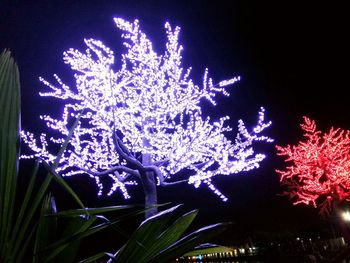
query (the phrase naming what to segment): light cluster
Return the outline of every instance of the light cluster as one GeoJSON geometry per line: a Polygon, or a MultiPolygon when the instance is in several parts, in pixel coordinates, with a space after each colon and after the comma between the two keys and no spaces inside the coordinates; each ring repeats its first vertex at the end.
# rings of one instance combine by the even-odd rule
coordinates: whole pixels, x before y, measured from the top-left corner
{"type": "Polygon", "coordinates": [[[304,116],[304,123],[300,125],[304,133],[305,141],[301,141],[295,146],[286,145],[285,147],[277,146],[278,155],[285,156],[285,161],[291,163],[285,170],[276,170],[280,175],[280,180],[288,189],[284,192],[297,204],[302,203],[307,205],[311,204],[315,207],[320,207],[320,212],[330,212],[334,205],[342,201],[350,201],[350,131],[343,131],[345,130],[331,128],[327,134],[317,130],[315,122],[304,116]]]}
{"type": "Polygon", "coordinates": [[[167,40],[165,53],[161,56],[153,50],[152,43],[140,29],[137,19],[132,23],[115,17],[116,26],[124,32],[122,36],[127,52],[121,55],[121,62],[118,71],[114,70],[114,52],[100,41],[92,39],[84,39],[87,49],[83,52],[73,49],[64,52],[64,61],[75,72],[76,86],[72,88],[63,83],[58,76],[54,74],[57,84],[52,84],[40,77],[40,79],[51,91],[39,93],[43,96],[54,97],[66,101],[61,120],[47,115],[40,116],[48,126],[62,136],[52,137],[47,142],[46,135],[42,135],[39,144],[31,133],[23,131],[22,138],[34,153],[22,157],[29,158],[40,157],[50,162],[55,158],[55,154],[49,151],[49,142],[60,146],[69,131],[70,125],[79,113],[83,111],[68,148],[61,158],[57,171],[66,176],[81,174],[88,174],[95,179],[101,194],[103,187],[100,176],[109,176],[114,182],[109,194],[118,189],[122,192],[125,198],[129,197],[126,186],[137,184],[144,171],[153,171],[160,185],[173,183],[180,172],[187,168],[188,183],[198,187],[202,184],[206,185],[224,200],[228,199],[212,184],[212,178],[217,175],[228,175],[256,168],[265,157],[263,154],[255,154],[252,147],[254,142],[259,141],[271,142],[272,138],[260,134],[272,123],[264,121],[264,108],[260,110],[257,126],[251,130],[247,129],[241,119],[239,122],[237,135],[234,141],[229,140],[224,134],[232,129],[225,122],[228,116],[215,121],[202,115],[200,103],[204,98],[215,105],[215,97],[219,92],[228,97],[226,87],[239,81],[239,76],[214,84],[206,68],[204,74],[202,87],[196,85],[190,77],[191,68],[184,70],[181,64],[183,47],[178,43],[180,28],[172,29],[169,23],[165,24],[167,40]],[[147,154],[151,159],[151,163],[144,163],[142,156],[147,154]]]}

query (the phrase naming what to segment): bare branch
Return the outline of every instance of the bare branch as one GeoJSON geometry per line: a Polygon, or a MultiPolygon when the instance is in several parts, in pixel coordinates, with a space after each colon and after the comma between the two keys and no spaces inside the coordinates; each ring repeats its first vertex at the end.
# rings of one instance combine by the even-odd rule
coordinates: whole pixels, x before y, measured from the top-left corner
{"type": "Polygon", "coordinates": [[[197,167],[195,168],[200,169],[210,162],[212,160],[204,162],[203,162],[195,164],[192,164],[192,166],[197,167]]]}
{"type": "Polygon", "coordinates": [[[119,137],[114,133],[113,138],[117,153],[125,160],[131,164],[136,166],[137,168],[142,170],[143,168],[143,166],[141,162],[139,161],[134,157],[123,143],[119,137]]]}
{"type": "Polygon", "coordinates": [[[161,160],[153,163],[153,165],[157,166],[158,167],[164,165],[166,165],[169,161],[169,159],[163,159],[165,160],[161,160]]]}
{"type": "Polygon", "coordinates": [[[184,180],[177,181],[171,182],[166,182],[162,181],[164,182],[159,185],[165,187],[176,185],[183,183],[188,183],[188,179],[186,179],[184,180]]]}
{"type": "Polygon", "coordinates": [[[140,178],[140,173],[136,170],[134,170],[125,166],[116,166],[101,172],[95,172],[85,168],[79,167],[77,168],[91,175],[101,177],[109,174],[113,174],[117,176],[119,181],[124,181],[130,176],[135,176],[139,178],[140,178]],[[118,174],[114,173],[116,172],[124,172],[128,174],[129,175],[125,177],[119,177],[123,179],[124,180],[119,180],[119,179],[118,175],[121,176],[118,174]]]}
{"type": "Polygon", "coordinates": [[[156,166],[154,165],[150,165],[152,166],[146,166],[144,167],[144,171],[153,171],[156,177],[157,175],[158,179],[159,177],[160,185],[166,187],[164,186],[169,186],[176,185],[181,183],[188,182],[188,180],[183,180],[172,182],[165,182],[165,178],[163,174],[160,169],[156,166]]]}

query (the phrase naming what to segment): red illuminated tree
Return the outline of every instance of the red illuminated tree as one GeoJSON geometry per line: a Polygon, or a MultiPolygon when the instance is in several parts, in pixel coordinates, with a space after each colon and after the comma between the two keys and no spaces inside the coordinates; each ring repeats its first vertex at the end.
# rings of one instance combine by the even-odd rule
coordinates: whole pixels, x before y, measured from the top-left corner
{"type": "Polygon", "coordinates": [[[284,194],[290,197],[294,204],[302,203],[307,205],[312,204],[315,208],[318,207],[321,213],[329,213],[338,205],[344,201],[350,201],[350,131],[346,131],[341,129],[334,129],[333,126],[327,134],[317,130],[315,122],[304,116],[304,123],[300,125],[304,133],[305,140],[299,142],[298,145],[276,146],[277,150],[277,154],[286,157],[285,161],[290,164],[283,170],[276,170],[280,176],[280,181],[286,188],[284,194]]]}

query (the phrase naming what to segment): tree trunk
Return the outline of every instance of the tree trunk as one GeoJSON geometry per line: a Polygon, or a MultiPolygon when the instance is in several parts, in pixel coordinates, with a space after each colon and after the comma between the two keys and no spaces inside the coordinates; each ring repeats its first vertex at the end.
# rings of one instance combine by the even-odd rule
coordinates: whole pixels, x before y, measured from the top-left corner
{"type": "MultiPolygon", "coordinates": [[[[141,175],[141,180],[144,192],[145,200],[145,208],[149,208],[149,207],[157,205],[157,184],[155,176],[153,171],[148,171],[150,172],[142,172],[141,175]]],[[[142,164],[146,166],[151,164],[151,159],[149,154],[143,154],[142,157],[142,164]]],[[[149,210],[145,212],[145,217],[146,219],[156,214],[158,211],[157,207],[154,207],[149,210]]]]}

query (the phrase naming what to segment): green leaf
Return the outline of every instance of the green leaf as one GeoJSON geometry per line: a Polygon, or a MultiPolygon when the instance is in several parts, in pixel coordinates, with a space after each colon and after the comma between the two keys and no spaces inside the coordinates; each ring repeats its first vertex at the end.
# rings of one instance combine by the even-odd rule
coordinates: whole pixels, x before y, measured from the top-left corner
{"type": "Polygon", "coordinates": [[[68,192],[79,205],[81,208],[85,208],[85,207],[80,199],[70,186],[66,183],[62,177],[62,176],[55,172],[56,167],[57,168],[61,158],[67,147],[74,133],[75,128],[76,128],[79,123],[83,110],[81,110],[78,115],[75,121],[70,129],[68,134],[63,143],[51,167],[45,160],[41,159],[41,160],[45,167],[48,171],[53,177],[59,185],[68,192]]]}
{"type": "Polygon", "coordinates": [[[15,255],[17,259],[12,261],[19,262],[24,262],[23,259],[23,258],[26,254],[28,248],[31,242],[37,228],[37,224],[34,224],[31,229],[28,235],[27,236],[26,240],[24,241],[22,246],[21,249],[18,254],[15,255]]]}
{"type": "Polygon", "coordinates": [[[6,50],[0,54],[0,262],[4,257],[9,245],[10,230],[12,229],[12,220],[14,208],[15,192],[17,181],[18,159],[18,147],[20,124],[20,85],[18,68],[11,55],[10,51],[6,50]]]}
{"type": "Polygon", "coordinates": [[[46,261],[50,261],[54,258],[65,249],[73,242],[78,240],[85,236],[85,235],[87,231],[92,225],[95,221],[97,217],[92,217],[88,219],[84,219],[83,217],[75,219],[74,219],[70,225],[69,228],[64,234],[62,238],[52,244],[48,246],[43,250],[40,252],[43,253],[48,251],[48,254],[46,258],[46,261]]]}
{"type": "Polygon", "coordinates": [[[48,214],[54,214],[57,212],[55,203],[54,199],[51,194],[47,194],[43,201],[42,206],[41,212],[38,225],[38,228],[36,232],[36,236],[34,248],[34,258],[33,262],[43,262],[46,257],[46,254],[38,254],[38,252],[48,245],[54,241],[56,237],[57,227],[57,218],[53,217],[47,217],[43,215],[48,214]]]}
{"type": "MultiPolygon", "coordinates": [[[[72,242],[76,241],[91,235],[100,231],[121,221],[119,219],[110,221],[104,217],[100,216],[93,216],[89,217],[85,216],[76,217],[81,219],[81,223],[71,225],[70,229],[63,235],[63,237],[56,242],[45,248],[44,251],[51,250],[61,250],[72,242]],[[98,219],[103,219],[104,221],[103,223],[93,226],[91,225],[98,219]]],[[[54,254],[56,253],[51,253],[54,254]]]]}
{"type": "Polygon", "coordinates": [[[135,206],[131,205],[122,205],[120,206],[113,206],[103,207],[93,208],[77,209],[67,210],[59,212],[56,215],[59,217],[73,217],[85,214],[88,212],[89,215],[93,215],[100,214],[108,212],[123,210],[133,208],[135,208],[135,206]]]}
{"type": "Polygon", "coordinates": [[[169,262],[179,257],[192,250],[197,246],[209,240],[213,237],[218,235],[224,231],[230,223],[219,223],[204,227],[182,238],[164,250],[159,252],[158,255],[151,259],[149,263],[165,262],[169,262]]]}
{"type": "Polygon", "coordinates": [[[19,125],[19,91],[18,70],[13,60],[9,51],[4,51],[0,56],[0,201],[0,246],[6,241],[8,234],[8,230],[11,223],[11,219],[13,210],[13,200],[15,193],[17,174],[17,144],[19,125]]]}
{"type": "MultiPolygon", "coordinates": [[[[61,252],[57,254],[54,259],[55,259],[55,262],[60,262],[69,263],[76,262],[75,260],[79,247],[80,247],[81,239],[79,238],[73,238],[75,234],[76,236],[74,237],[77,237],[76,233],[78,232],[77,230],[81,229],[85,229],[84,225],[87,221],[87,219],[81,216],[75,216],[77,217],[70,218],[68,223],[66,224],[65,229],[65,230],[60,238],[66,240],[66,244],[70,244],[67,247],[64,243],[61,247],[61,252]]],[[[88,226],[90,223],[89,221],[88,226]]]]}
{"type": "Polygon", "coordinates": [[[208,241],[212,237],[220,233],[226,229],[228,223],[221,223],[204,227],[185,236],[179,239],[183,235],[195,218],[198,212],[197,210],[192,211],[182,216],[178,217],[176,221],[172,223],[169,221],[170,217],[178,206],[176,206],[159,213],[152,217],[146,219],[132,235],[125,245],[114,255],[115,259],[107,261],[109,263],[113,262],[118,263],[139,262],[137,263],[164,262],[169,262],[192,250],[198,245],[208,241]]]}
{"type": "Polygon", "coordinates": [[[68,134],[59,151],[53,163],[52,168],[54,171],[58,166],[59,162],[71,139],[74,133],[75,128],[76,128],[79,123],[84,110],[81,110],[77,116],[76,120],[75,121],[70,129],[68,134]]]}
{"type": "Polygon", "coordinates": [[[22,224],[23,217],[25,216],[25,212],[27,211],[29,202],[32,196],[32,194],[35,182],[36,179],[39,166],[39,162],[37,161],[36,160],[30,179],[30,181],[27,187],[27,191],[26,192],[20,208],[19,214],[18,214],[16,222],[14,226],[13,232],[11,233],[13,238],[13,240],[17,238],[18,238],[18,232],[22,224]]]}
{"type": "Polygon", "coordinates": [[[194,210],[180,217],[172,224],[155,240],[154,241],[143,256],[143,258],[148,259],[155,256],[161,251],[165,250],[166,249],[178,240],[184,233],[188,228],[198,214],[198,210],[194,210]]]}
{"type": "Polygon", "coordinates": [[[11,243],[13,246],[12,251],[11,251],[13,255],[17,255],[17,254],[21,248],[22,244],[22,242],[27,235],[28,228],[31,226],[34,215],[37,211],[38,208],[41,203],[51,181],[51,177],[47,176],[42,184],[31,202],[31,206],[29,207],[27,212],[24,217],[23,222],[19,230],[18,235],[14,236],[12,236],[11,243]]]}
{"type": "Polygon", "coordinates": [[[123,263],[132,262],[145,262],[143,256],[147,252],[148,248],[152,246],[153,243],[161,233],[161,232],[164,227],[169,221],[172,214],[180,205],[179,205],[161,212],[149,218],[142,222],[138,229],[134,232],[124,247],[121,248],[116,257],[116,262],[125,262],[123,263]]]}
{"type": "Polygon", "coordinates": [[[120,216],[115,220],[111,221],[100,215],[91,215],[100,212],[106,212],[129,208],[135,206],[114,206],[116,207],[86,208],[91,212],[90,216],[86,216],[86,209],[69,210],[61,212],[56,215],[45,215],[49,217],[54,216],[59,218],[66,217],[70,220],[66,227],[64,232],[61,237],[47,247],[42,251],[40,253],[48,255],[45,261],[53,260],[56,262],[74,262],[81,240],[86,237],[94,234],[108,227],[111,227],[116,230],[124,236],[129,237],[117,225],[120,221],[128,219],[137,215],[144,214],[145,209],[134,211],[120,216]],[[102,220],[105,222],[95,226],[91,226],[98,219],[102,220]],[[92,222],[88,222],[89,217],[92,222]]]}
{"type": "MultiPolygon", "coordinates": [[[[84,204],[82,202],[78,196],[74,191],[65,181],[62,177],[62,176],[55,172],[54,168],[49,165],[46,161],[42,160],[41,160],[44,166],[53,177],[60,186],[72,196],[74,200],[78,203],[80,207],[85,208],[84,204]]],[[[87,214],[88,214],[88,211],[85,210],[87,214]]]]}
{"type": "Polygon", "coordinates": [[[108,258],[113,259],[115,258],[113,254],[112,253],[102,252],[100,253],[99,253],[86,259],[79,261],[79,263],[85,263],[96,262],[96,260],[100,259],[107,256],[108,258]]]}

